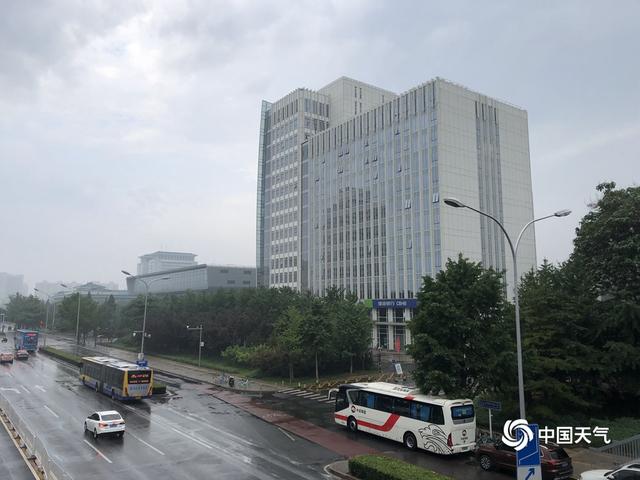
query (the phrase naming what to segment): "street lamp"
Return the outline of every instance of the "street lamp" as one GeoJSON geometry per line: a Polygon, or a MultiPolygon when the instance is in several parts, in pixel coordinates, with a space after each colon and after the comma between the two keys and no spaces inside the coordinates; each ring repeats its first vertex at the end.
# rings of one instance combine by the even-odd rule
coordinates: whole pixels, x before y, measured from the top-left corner
{"type": "MultiPolygon", "coordinates": [[[[44,345],[42,346],[46,347],[46,333],[48,326],[48,321],[49,303],[51,300],[51,296],[47,293],[42,291],[37,288],[34,288],[34,291],[40,294],[47,296],[48,300],[46,307],[45,332],[44,330],[44,345]]],[[[51,302],[53,303],[54,311],[53,315],[55,316],[55,303],[51,302]]]]}
{"type": "Polygon", "coordinates": [[[146,322],[147,306],[149,290],[149,286],[159,281],[169,280],[171,277],[164,277],[157,279],[148,282],[140,278],[134,276],[130,273],[124,270],[120,270],[123,274],[129,277],[133,277],[135,281],[136,280],[141,282],[146,286],[145,293],[145,298],[143,318],[143,324],[141,334],[142,339],[141,342],[141,349],[139,355],[139,360],[144,360],[144,348],[145,332],[146,322]]]}
{"type": "Polygon", "coordinates": [[[529,226],[538,221],[553,217],[563,217],[570,214],[571,210],[566,209],[558,211],[552,214],[529,221],[521,230],[516,240],[515,247],[510,237],[501,222],[489,214],[469,206],[457,199],[452,197],[448,197],[443,200],[445,204],[457,208],[467,208],[494,221],[500,228],[504,234],[508,242],[512,255],[514,282],[513,288],[514,292],[516,332],[518,382],[520,418],[526,419],[525,408],[522,351],[520,325],[520,317],[518,291],[517,255],[517,251],[521,240],[524,233],[529,226]]]}
{"type": "MultiPolygon", "coordinates": [[[[77,313],[76,334],[76,342],[78,346],[79,344],[79,328],[80,308],[80,292],[78,289],[78,302],[77,313]]],[[[61,286],[68,289],[72,287],[70,287],[63,283],[60,283],[61,286]]]]}
{"type": "Polygon", "coordinates": [[[203,344],[202,340],[202,336],[203,326],[201,325],[198,327],[191,327],[187,325],[187,330],[199,330],[199,346],[198,363],[198,367],[202,366],[201,365],[201,351],[203,344]]]}

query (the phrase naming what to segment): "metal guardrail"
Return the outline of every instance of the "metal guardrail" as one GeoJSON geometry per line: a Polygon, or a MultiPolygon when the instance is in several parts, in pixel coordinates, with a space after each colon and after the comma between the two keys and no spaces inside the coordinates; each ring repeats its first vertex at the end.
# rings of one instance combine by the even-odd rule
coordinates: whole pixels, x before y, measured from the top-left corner
{"type": "Polygon", "coordinates": [[[604,446],[591,448],[594,450],[603,453],[634,459],[640,458],[640,434],[624,440],[616,441],[604,446]]]}
{"type": "Polygon", "coordinates": [[[34,429],[21,417],[6,398],[0,392],[0,407],[20,437],[27,450],[27,457],[35,456],[37,463],[40,467],[45,479],[56,480],[72,480],[72,478],[52,457],[49,453],[43,441],[34,433],[34,429]]]}

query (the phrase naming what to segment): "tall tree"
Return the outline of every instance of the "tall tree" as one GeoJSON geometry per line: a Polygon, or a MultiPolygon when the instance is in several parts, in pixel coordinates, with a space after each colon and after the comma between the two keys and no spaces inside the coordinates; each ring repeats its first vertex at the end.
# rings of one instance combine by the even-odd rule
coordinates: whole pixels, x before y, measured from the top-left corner
{"type": "Polygon", "coordinates": [[[45,303],[34,295],[25,296],[18,293],[10,298],[9,302],[6,308],[6,320],[14,322],[17,328],[39,328],[41,325],[44,326],[46,312],[45,311],[45,303]]]}
{"type": "Polygon", "coordinates": [[[335,326],[328,315],[323,303],[319,298],[307,294],[302,301],[303,322],[300,328],[300,335],[303,348],[308,352],[313,355],[315,368],[315,374],[316,382],[319,382],[319,366],[320,358],[331,351],[333,334],[335,326]]]}
{"type": "Polygon", "coordinates": [[[276,348],[285,356],[288,366],[290,383],[294,377],[294,366],[300,359],[303,353],[303,348],[301,332],[303,323],[305,319],[298,306],[290,306],[282,315],[276,324],[275,328],[274,337],[276,348]]]}
{"type": "Polygon", "coordinates": [[[448,259],[445,270],[438,273],[435,280],[430,277],[424,277],[422,288],[418,296],[419,305],[414,318],[409,325],[412,335],[413,343],[408,348],[416,363],[415,376],[418,386],[426,393],[438,393],[442,390],[449,395],[474,397],[483,392],[498,389],[505,386],[505,378],[509,378],[515,364],[511,334],[513,327],[509,309],[505,300],[502,276],[491,269],[485,269],[478,263],[472,262],[460,255],[456,261],[448,259]]]}
{"type": "Polygon", "coordinates": [[[537,421],[558,424],[568,415],[572,418],[586,414],[590,407],[596,405],[600,396],[593,374],[598,354],[590,344],[590,307],[569,266],[554,267],[545,261],[537,271],[528,273],[523,279],[519,292],[523,326],[524,374],[529,418],[537,421]]]}
{"type": "Polygon", "coordinates": [[[617,412],[636,413],[640,392],[640,186],[617,190],[614,182],[598,184],[597,189],[601,196],[581,222],[574,241],[574,251],[569,262],[579,277],[593,305],[594,333],[593,346],[601,352],[598,363],[602,380],[601,387],[608,396],[607,403],[617,412]]]}
{"type": "Polygon", "coordinates": [[[75,293],[64,298],[57,309],[56,316],[60,320],[58,324],[60,329],[70,331],[76,331],[76,326],[78,326],[78,337],[83,339],[83,343],[86,343],[86,337],[87,333],[96,329],[98,318],[98,305],[93,299],[90,294],[85,295],[81,295],[79,293],[75,293]],[[78,296],[80,295],[80,306],[79,323],[78,322],[78,296]]]}

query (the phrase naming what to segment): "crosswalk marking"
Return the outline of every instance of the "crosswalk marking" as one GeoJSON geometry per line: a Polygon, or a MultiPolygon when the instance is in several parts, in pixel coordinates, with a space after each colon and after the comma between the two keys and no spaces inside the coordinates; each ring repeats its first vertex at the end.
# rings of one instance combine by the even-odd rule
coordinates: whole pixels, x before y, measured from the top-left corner
{"type": "Polygon", "coordinates": [[[290,389],[280,390],[279,393],[288,393],[296,391],[300,391],[298,389],[292,388],[288,388],[290,389]]]}

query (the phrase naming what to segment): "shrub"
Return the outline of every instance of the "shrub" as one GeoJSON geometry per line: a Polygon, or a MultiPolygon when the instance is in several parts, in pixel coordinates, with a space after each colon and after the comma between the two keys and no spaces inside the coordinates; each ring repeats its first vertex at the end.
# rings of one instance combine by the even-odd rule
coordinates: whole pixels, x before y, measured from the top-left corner
{"type": "Polygon", "coordinates": [[[362,455],[349,459],[349,470],[351,474],[363,480],[452,480],[448,477],[416,466],[394,458],[378,455],[362,455]]]}
{"type": "Polygon", "coordinates": [[[39,349],[40,352],[47,354],[54,357],[73,364],[77,366],[82,365],[82,358],[73,354],[62,350],[47,346],[39,349]]]}

